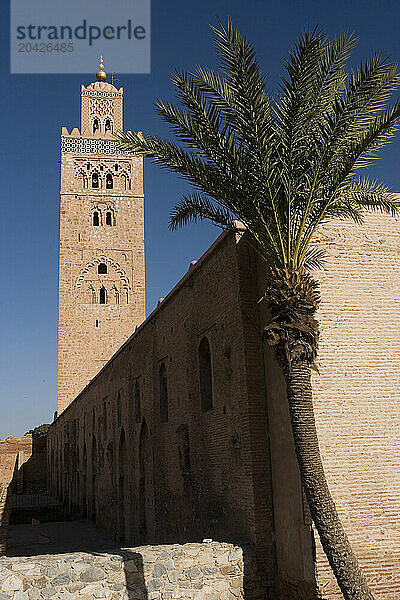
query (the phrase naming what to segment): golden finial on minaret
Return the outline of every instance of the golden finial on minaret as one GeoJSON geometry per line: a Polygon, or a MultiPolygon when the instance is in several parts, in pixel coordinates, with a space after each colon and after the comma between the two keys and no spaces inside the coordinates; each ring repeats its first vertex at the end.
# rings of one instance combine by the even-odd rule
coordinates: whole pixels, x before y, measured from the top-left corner
{"type": "Polygon", "coordinates": [[[104,72],[104,68],[103,59],[101,55],[100,57],[99,66],[99,70],[96,75],[97,82],[98,81],[102,81],[102,82],[106,81],[107,77],[107,75],[105,71],[104,72]]]}

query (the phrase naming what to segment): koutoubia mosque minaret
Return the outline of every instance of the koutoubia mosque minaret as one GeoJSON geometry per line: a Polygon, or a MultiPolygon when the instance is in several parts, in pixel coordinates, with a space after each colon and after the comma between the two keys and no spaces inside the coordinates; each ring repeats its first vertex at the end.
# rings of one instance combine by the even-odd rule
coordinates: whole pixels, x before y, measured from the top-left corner
{"type": "Polygon", "coordinates": [[[58,377],[58,412],[63,411],[104,365],[145,318],[143,156],[120,150],[112,132],[123,129],[123,89],[108,83],[101,57],[95,82],[81,88],[81,129],[73,128],[70,134],[66,127],[62,127],[61,140],[60,241],[59,272],[58,377]]]}

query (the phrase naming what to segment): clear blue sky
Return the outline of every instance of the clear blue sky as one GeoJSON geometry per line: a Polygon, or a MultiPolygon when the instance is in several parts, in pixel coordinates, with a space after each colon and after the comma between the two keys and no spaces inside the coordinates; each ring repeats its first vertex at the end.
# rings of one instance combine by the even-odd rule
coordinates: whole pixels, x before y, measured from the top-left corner
{"type": "MultiPolygon", "coordinates": [[[[2,202],[0,227],[2,289],[0,300],[0,439],[10,434],[20,435],[33,426],[50,421],[56,406],[57,351],[58,239],[60,128],[79,126],[80,83],[87,84],[95,78],[84,75],[9,75],[9,18],[7,2],[2,0],[1,30],[1,171],[2,202]]],[[[353,58],[355,64],[376,49],[391,55],[396,62],[400,62],[400,8],[396,0],[320,0],[288,1],[219,0],[196,2],[152,0],[152,71],[150,75],[121,75],[120,84],[125,88],[125,128],[168,135],[168,127],[154,114],[153,105],[157,97],[173,99],[173,90],[169,80],[170,72],[175,68],[188,70],[195,64],[215,66],[215,57],[209,25],[230,15],[235,23],[254,44],[271,92],[276,90],[282,70],[282,61],[305,24],[319,25],[329,36],[347,29],[354,31],[361,40],[353,58]]],[[[219,232],[211,225],[199,224],[171,234],[167,228],[169,210],[187,187],[179,178],[146,163],[145,172],[147,313],[151,311],[158,299],[166,294],[186,270],[190,261],[199,257],[219,232]]],[[[398,136],[369,173],[400,191],[399,141],[398,136]]]]}

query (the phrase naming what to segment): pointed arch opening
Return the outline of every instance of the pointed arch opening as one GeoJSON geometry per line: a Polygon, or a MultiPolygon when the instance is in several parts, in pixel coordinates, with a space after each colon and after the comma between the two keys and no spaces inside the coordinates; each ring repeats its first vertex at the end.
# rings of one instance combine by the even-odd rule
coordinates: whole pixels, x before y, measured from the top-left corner
{"type": "Polygon", "coordinates": [[[113,130],[113,123],[111,119],[110,118],[106,118],[104,128],[105,132],[109,131],[112,132],[113,130]]]}
{"type": "Polygon", "coordinates": [[[112,226],[112,213],[111,211],[107,211],[106,213],[106,217],[105,222],[107,226],[112,226]]]}
{"type": "Polygon", "coordinates": [[[87,178],[84,172],[82,171],[80,171],[77,175],[77,183],[79,187],[85,189],[88,187],[87,183],[87,178]]]}
{"type": "Polygon", "coordinates": [[[105,287],[103,285],[100,289],[99,302],[101,304],[106,304],[107,302],[107,292],[105,287]]]}
{"type": "Polygon", "coordinates": [[[135,385],[135,422],[140,424],[141,420],[141,410],[140,391],[140,387],[139,382],[140,381],[136,380],[135,385]]]}
{"type": "Polygon", "coordinates": [[[139,502],[139,544],[145,544],[148,540],[153,514],[154,497],[153,492],[153,472],[152,453],[147,425],[145,419],[143,419],[140,435],[139,444],[139,492],[138,496],[139,502]]]}
{"type": "Polygon", "coordinates": [[[162,363],[159,370],[159,389],[160,411],[160,419],[161,423],[168,422],[168,388],[167,375],[166,368],[164,363],[162,363]]]}
{"type": "Polygon", "coordinates": [[[106,176],[106,189],[113,189],[113,177],[111,173],[108,173],[106,176]]]}
{"type": "Polygon", "coordinates": [[[212,368],[212,361],[209,341],[207,337],[203,337],[199,345],[198,354],[199,369],[200,391],[201,408],[202,412],[206,412],[212,410],[213,406],[213,391],[212,368]]]}
{"type": "Polygon", "coordinates": [[[99,174],[96,172],[95,171],[92,175],[92,188],[97,189],[98,189],[100,185],[100,181],[99,174]]]}
{"type": "Polygon", "coordinates": [[[118,512],[119,516],[118,521],[118,531],[119,539],[121,542],[126,540],[125,509],[127,503],[126,500],[127,479],[126,475],[127,467],[127,458],[125,434],[123,427],[120,434],[119,449],[119,457],[118,470],[119,474],[118,483],[118,512]]]}
{"type": "Polygon", "coordinates": [[[118,391],[116,404],[117,420],[117,424],[119,428],[121,426],[122,412],[121,395],[118,391]]]}
{"type": "Polygon", "coordinates": [[[94,210],[92,220],[93,226],[99,226],[100,224],[99,212],[94,210]]]}
{"type": "Polygon", "coordinates": [[[121,179],[122,185],[121,184],[122,189],[126,189],[124,190],[130,189],[130,182],[128,177],[126,173],[122,173],[121,175],[121,179]]]}
{"type": "Polygon", "coordinates": [[[97,456],[97,443],[96,438],[97,437],[93,436],[92,443],[91,469],[92,478],[91,485],[91,506],[89,518],[95,523],[97,514],[96,500],[97,496],[97,465],[98,461],[97,456]]]}
{"type": "Polygon", "coordinates": [[[92,133],[96,133],[96,131],[100,130],[100,122],[98,118],[96,116],[93,120],[92,125],[92,133]]]}

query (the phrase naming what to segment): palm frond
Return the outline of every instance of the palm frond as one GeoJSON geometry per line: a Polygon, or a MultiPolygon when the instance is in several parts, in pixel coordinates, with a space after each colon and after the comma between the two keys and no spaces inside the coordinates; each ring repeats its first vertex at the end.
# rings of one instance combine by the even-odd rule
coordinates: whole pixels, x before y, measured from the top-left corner
{"type": "Polygon", "coordinates": [[[335,99],[333,110],[328,126],[326,136],[326,147],[322,164],[322,170],[329,170],[331,166],[336,164],[339,156],[344,156],[352,145],[357,144],[360,137],[364,135],[365,131],[373,127],[376,119],[386,111],[386,103],[393,92],[398,86],[400,82],[397,65],[388,62],[388,59],[377,53],[372,56],[365,64],[360,66],[357,71],[350,74],[348,84],[343,95],[338,95],[335,99]]]}
{"type": "Polygon", "coordinates": [[[219,227],[226,228],[230,227],[235,217],[230,211],[218,206],[208,198],[198,194],[192,194],[185,197],[179,202],[175,206],[171,212],[170,216],[169,227],[172,231],[191,222],[195,222],[198,220],[209,220],[219,227]]]}
{"type": "Polygon", "coordinates": [[[129,148],[133,151],[140,152],[144,155],[149,157],[156,163],[167,169],[178,173],[211,196],[217,198],[226,203],[229,210],[235,210],[235,194],[241,186],[240,179],[236,172],[234,183],[215,166],[202,160],[197,156],[186,151],[173,143],[154,136],[145,136],[136,134],[132,132],[125,132],[118,136],[121,149],[129,148]]]}
{"type": "Polygon", "coordinates": [[[323,249],[315,246],[309,246],[306,251],[304,259],[304,263],[303,263],[306,268],[310,270],[315,269],[322,269],[326,261],[325,260],[326,253],[323,249]]]}
{"type": "Polygon", "coordinates": [[[319,31],[306,28],[285,64],[287,74],[276,99],[271,99],[265,90],[265,82],[252,45],[228,22],[212,29],[221,66],[219,72],[197,66],[191,74],[177,72],[171,77],[179,99],[178,105],[159,100],[156,106],[157,113],[171,125],[179,144],[150,135],[120,132],[116,136],[122,149],[143,154],[165,168],[179,174],[194,185],[195,192],[178,203],[171,215],[170,227],[175,228],[190,221],[208,219],[225,228],[234,215],[244,223],[261,254],[280,268],[306,265],[309,269],[320,266],[324,255],[313,243],[315,231],[332,218],[346,218],[362,224],[366,209],[382,210],[391,214],[398,214],[398,200],[386,187],[356,176],[358,171],[365,168],[396,132],[400,116],[400,100],[389,106],[389,98],[400,82],[397,66],[379,53],[374,54],[356,70],[348,72],[345,67],[357,40],[348,32],[330,40],[319,31]]]}
{"type": "Polygon", "coordinates": [[[349,204],[363,210],[373,210],[383,212],[395,216],[400,212],[400,196],[391,192],[388,187],[375,181],[370,181],[365,177],[356,180],[352,180],[341,188],[336,203],[338,205],[342,204],[346,205],[349,204]]]}
{"type": "Polygon", "coordinates": [[[182,74],[175,73],[172,79],[180,91],[181,102],[189,109],[185,111],[169,103],[159,100],[156,105],[156,109],[159,115],[173,126],[175,134],[190,147],[198,149],[201,156],[221,166],[225,164],[225,171],[227,175],[231,172],[240,168],[245,159],[235,145],[235,137],[226,122],[222,119],[220,111],[212,104],[207,105],[206,98],[193,80],[182,74]]]}
{"type": "Polygon", "coordinates": [[[224,102],[222,108],[227,116],[232,127],[237,133],[243,145],[254,157],[256,166],[263,168],[263,161],[270,154],[269,141],[273,132],[271,114],[271,102],[265,91],[265,79],[262,75],[252,45],[234,28],[229,18],[225,28],[220,21],[220,29],[212,27],[215,37],[216,44],[222,64],[222,71],[225,75],[225,85],[219,84],[217,77],[210,77],[211,72],[196,70],[199,83],[209,95],[210,100],[224,102]],[[230,92],[229,96],[226,95],[226,87],[230,92]],[[205,80],[200,76],[205,75],[205,80]]]}
{"type": "MultiPolygon", "coordinates": [[[[268,263],[266,293],[271,321],[264,329],[263,339],[275,347],[275,354],[289,378],[292,363],[314,365],[318,346],[318,325],[314,316],[320,302],[319,286],[308,270],[324,267],[324,251],[315,234],[319,227],[334,218],[347,218],[361,224],[367,208],[398,215],[400,200],[387,187],[356,176],[360,169],[365,168],[396,131],[400,114],[400,101],[388,106],[390,96],[400,83],[398,68],[378,52],[354,71],[346,71],[347,60],[357,41],[347,32],[331,40],[317,30],[305,29],[285,64],[286,74],[276,100],[271,99],[265,90],[265,81],[252,46],[228,20],[226,24],[213,29],[220,65],[219,73],[198,66],[192,74],[176,73],[172,77],[180,106],[159,100],[157,104],[157,113],[171,125],[180,145],[150,135],[144,136],[127,132],[116,135],[122,149],[143,154],[162,166],[179,174],[194,185],[195,191],[181,200],[172,210],[169,227],[175,229],[188,223],[207,219],[222,228],[232,227],[232,218],[238,218],[247,228],[250,241],[268,263]]],[[[339,556],[329,544],[325,544],[339,582],[343,565],[351,565],[345,578],[349,597],[356,590],[368,591],[346,538],[333,511],[343,553],[339,556]]],[[[311,501],[315,495],[308,487],[311,501]]]]}

